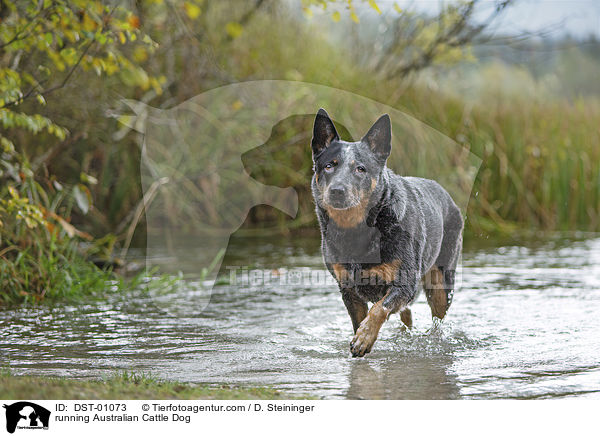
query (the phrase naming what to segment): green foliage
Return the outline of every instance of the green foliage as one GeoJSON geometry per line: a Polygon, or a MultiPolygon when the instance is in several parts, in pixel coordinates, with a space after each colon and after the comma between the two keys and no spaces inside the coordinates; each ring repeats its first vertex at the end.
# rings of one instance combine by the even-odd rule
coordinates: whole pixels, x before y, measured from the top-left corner
{"type": "MultiPolygon", "coordinates": [[[[2,0],[2,24],[0,30],[0,124],[4,131],[16,128],[24,129],[34,134],[45,131],[63,141],[68,133],[66,129],[57,125],[50,119],[39,114],[22,112],[17,109],[26,99],[34,99],[40,107],[45,105],[47,95],[63,87],[76,69],[92,70],[98,75],[104,74],[111,75],[118,73],[129,86],[139,86],[144,89],[152,88],[161,92],[161,79],[150,76],[139,66],[130,60],[120,47],[129,42],[133,43],[141,37],[143,49],[152,50],[155,45],[149,37],[141,34],[139,30],[139,19],[129,11],[119,6],[110,6],[98,1],[28,0],[24,1],[2,0]]],[[[0,139],[7,144],[11,141],[2,133],[0,139]]]]}
{"type": "MultiPolygon", "coordinates": [[[[35,302],[45,297],[50,298],[87,295],[104,290],[112,274],[98,270],[93,264],[84,260],[78,250],[78,241],[92,239],[89,235],[79,231],[64,218],[55,212],[63,205],[60,200],[70,198],[63,193],[48,196],[47,192],[30,175],[21,184],[11,183],[0,191],[0,291],[0,305],[11,304],[17,302],[35,302]]],[[[30,171],[19,171],[20,175],[25,177],[30,171]]],[[[9,162],[4,161],[5,168],[9,162]]],[[[19,168],[27,170],[27,166],[19,168]]]]}
{"type": "Polygon", "coordinates": [[[80,241],[93,239],[90,235],[79,230],[69,222],[74,204],[84,216],[92,207],[92,195],[89,187],[98,180],[82,171],[80,182],[64,186],[41,164],[29,160],[23,138],[36,138],[50,142],[51,138],[64,142],[69,134],[69,130],[41,112],[47,104],[46,97],[64,87],[77,69],[107,76],[117,75],[128,86],[161,92],[162,78],[150,75],[131,58],[130,53],[151,52],[156,44],[139,30],[139,18],[121,6],[111,6],[99,1],[64,0],[23,1],[1,0],[0,5],[0,189],[0,297],[4,302],[34,301],[49,295],[55,296],[84,294],[105,288],[110,275],[84,261],[78,249],[80,241]]]}

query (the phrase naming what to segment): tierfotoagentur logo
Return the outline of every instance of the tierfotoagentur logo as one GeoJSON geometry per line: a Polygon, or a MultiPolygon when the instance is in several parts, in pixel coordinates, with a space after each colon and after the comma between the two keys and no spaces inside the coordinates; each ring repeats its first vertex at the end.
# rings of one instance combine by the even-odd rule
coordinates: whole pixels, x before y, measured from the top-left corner
{"type": "Polygon", "coordinates": [[[16,429],[24,429],[31,430],[42,429],[47,430],[49,426],[49,421],[51,412],[45,408],[37,404],[30,402],[22,401],[7,405],[2,405],[6,410],[6,430],[10,433],[14,433],[16,429]]]}

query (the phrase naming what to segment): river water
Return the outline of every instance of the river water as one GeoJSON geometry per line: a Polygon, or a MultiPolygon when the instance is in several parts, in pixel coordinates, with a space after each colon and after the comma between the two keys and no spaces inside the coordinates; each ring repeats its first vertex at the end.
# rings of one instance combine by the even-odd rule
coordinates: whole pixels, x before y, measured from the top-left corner
{"type": "Polygon", "coordinates": [[[372,352],[365,358],[354,359],[350,356],[351,324],[336,287],[325,274],[315,236],[287,238],[233,238],[221,267],[220,278],[231,279],[231,271],[249,261],[248,269],[238,269],[233,282],[218,284],[211,291],[200,289],[194,279],[163,296],[139,290],[126,296],[109,295],[108,301],[14,309],[0,311],[0,353],[3,365],[9,365],[14,374],[51,375],[82,378],[107,375],[119,370],[145,371],[162,378],[200,383],[240,385],[269,385],[293,394],[306,394],[322,398],[381,399],[528,398],[600,397],[600,239],[550,239],[532,242],[471,242],[463,253],[461,283],[447,317],[441,327],[433,330],[429,309],[422,294],[413,307],[414,330],[403,332],[397,314],[387,321],[372,352]]]}

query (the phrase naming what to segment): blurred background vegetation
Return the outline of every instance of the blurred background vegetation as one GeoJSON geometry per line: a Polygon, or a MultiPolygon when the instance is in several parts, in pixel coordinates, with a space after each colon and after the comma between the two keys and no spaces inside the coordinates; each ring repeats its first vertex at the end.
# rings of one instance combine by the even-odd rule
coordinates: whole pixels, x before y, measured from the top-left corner
{"type": "MultiPolygon", "coordinates": [[[[577,230],[596,231],[600,229],[600,43],[595,36],[572,38],[563,32],[503,33],[500,19],[517,1],[451,1],[430,12],[383,1],[257,0],[247,2],[195,0],[84,1],[80,0],[0,0],[0,295],[6,301],[29,299],[99,287],[112,275],[97,268],[119,266],[115,248],[144,244],[143,194],[140,181],[141,135],[119,123],[126,111],[121,99],[134,99],[165,110],[214,87],[247,80],[280,79],[303,81],[346,90],[397,108],[440,131],[483,159],[468,209],[468,235],[483,235],[496,232],[577,230]]],[[[265,183],[297,188],[301,210],[312,210],[308,187],[311,168],[308,138],[296,138],[274,162],[294,161],[294,172],[275,171],[262,154],[247,155],[244,162],[252,170],[258,158],[261,167],[252,174],[265,183]]],[[[314,220],[301,213],[296,220],[282,218],[274,210],[258,206],[250,212],[244,228],[262,227],[271,222],[283,231],[314,227],[314,220]]],[[[288,143],[291,139],[284,122],[275,133],[288,143]]],[[[310,118],[290,121],[310,127],[310,118]]]]}

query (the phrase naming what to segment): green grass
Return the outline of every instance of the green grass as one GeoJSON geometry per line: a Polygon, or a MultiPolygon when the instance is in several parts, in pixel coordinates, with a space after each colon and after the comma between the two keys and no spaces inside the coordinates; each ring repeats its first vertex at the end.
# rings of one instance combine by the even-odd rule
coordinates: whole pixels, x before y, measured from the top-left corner
{"type": "Polygon", "coordinates": [[[18,305],[26,305],[37,304],[41,302],[51,303],[62,302],[76,303],[98,299],[105,299],[110,294],[121,294],[141,288],[159,288],[165,292],[173,287],[180,278],[167,275],[158,275],[153,272],[142,272],[132,277],[126,277],[108,270],[104,270],[97,267],[91,262],[80,256],[74,256],[67,259],[58,260],[42,256],[38,259],[34,259],[26,253],[20,253],[18,257],[12,261],[0,258],[0,307],[12,307],[18,305]]]}
{"type": "Polygon", "coordinates": [[[99,268],[76,251],[65,246],[59,249],[38,248],[37,253],[32,250],[15,251],[15,256],[0,256],[0,308],[37,304],[42,302],[51,304],[59,302],[79,303],[85,301],[104,299],[111,294],[121,294],[142,289],[147,291],[159,289],[163,292],[169,292],[181,279],[180,277],[160,274],[156,271],[143,271],[131,277],[127,277],[107,269],[99,268]]]}
{"type": "Polygon", "coordinates": [[[75,300],[87,296],[99,294],[108,288],[107,283],[115,277],[110,272],[100,270],[93,264],[77,257],[69,259],[61,259],[50,256],[41,256],[38,260],[26,251],[20,253],[12,260],[0,259],[0,301],[3,306],[7,306],[20,303],[27,304],[36,303],[43,299],[48,300],[75,300]]]}
{"type": "Polygon", "coordinates": [[[140,399],[178,399],[182,400],[195,399],[212,400],[281,399],[297,398],[268,387],[247,387],[225,386],[216,387],[194,384],[160,380],[144,374],[126,373],[120,373],[102,380],[78,380],[63,378],[31,376],[12,376],[9,371],[3,371],[0,377],[0,395],[2,399],[20,400],[24,399],[41,400],[60,400],[73,399],[77,400],[140,399]]]}

